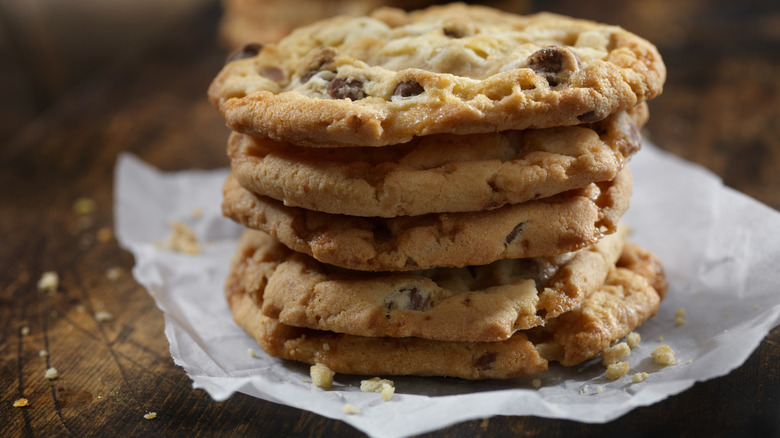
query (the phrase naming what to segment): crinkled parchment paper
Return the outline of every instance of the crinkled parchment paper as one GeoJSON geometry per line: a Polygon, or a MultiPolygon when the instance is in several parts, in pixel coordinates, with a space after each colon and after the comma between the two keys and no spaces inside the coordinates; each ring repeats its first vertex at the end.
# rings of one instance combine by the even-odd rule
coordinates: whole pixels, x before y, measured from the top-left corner
{"type": "Polygon", "coordinates": [[[221,186],[228,171],[162,173],[124,153],[117,163],[115,194],[116,233],[121,244],[135,255],[134,278],[148,290],[164,313],[166,334],[174,362],[184,368],[196,388],[205,389],[215,400],[224,400],[236,391],[344,421],[370,435],[380,437],[405,436],[435,430],[461,421],[498,415],[531,415],[588,422],[608,422],[638,407],[653,404],[690,387],[696,382],[724,375],[742,364],[770,330],[780,322],[780,232],[780,213],[723,185],[717,177],[702,168],[673,157],[647,143],[630,164],[635,186],[631,206],[624,219],[634,229],[631,239],[656,253],[664,263],[671,287],[656,316],[638,329],[643,340],[627,359],[632,367],[627,375],[613,382],[604,377],[605,367],[597,359],[569,369],[555,365],[542,375],[505,381],[474,382],[451,378],[392,377],[397,391],[393,399],[384,403],[379,394],[359,391],[361,377],[337,375],[333,389],[323,390],[307,382],[308,366],[268,357],[247,334],[234,324],[222,293],[223,283],[241,228],[220,215],[221,186]],[[192,226],[204,248],[200,255],[184,255],[160,247],[171,231],[170,221],[180,221],[192,226]],[[678,363],[664,367],[655,364],[649,354],[662,342],[675,350],[678,363]],[[677,327],[674,314],[679,307],[686,310],[686,324],[677,327]],[[632,383],[632,374],[646,371],[650,377],[642,383],[632,383]],[[346,402],[360,409],[359,415],[342,413],[346,402]],[[542,384],[537,390],[530,382],[538,377],[542,384]],[[257,352],[257,357],[249,356],[249,348],[257,352]]]}

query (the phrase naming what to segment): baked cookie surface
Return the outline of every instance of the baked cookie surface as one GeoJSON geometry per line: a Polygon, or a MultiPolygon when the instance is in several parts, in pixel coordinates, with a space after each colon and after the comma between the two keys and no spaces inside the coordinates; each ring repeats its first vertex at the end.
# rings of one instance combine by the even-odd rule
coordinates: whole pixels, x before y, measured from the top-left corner
{"type": "Polygon", "coordinates": [[[594,243],[603,236],[615,231],[624,212],[628,209],[632,187],[629,169],[625,167],[614,180],[592,184],[551,197],[479,212],[445,213],[389,218],[368,218],[324,213],[295,207],[288,207],[273,199],[256,195],[240,186],[232,176],[225,182],[222,209],[224,215],[249,228],[267,232],[295,251],[309,255],[322,262],[350,269],[367,271],[408,270],[439,266],[456,267],[487,264],[503,258],[550,256],[581,249],[594,243]]]}
{"type": "Polygon", "coordinates": [[[384,8],[364,17],[336,17],[298,29],[276,44],[246,46],[214,79],[208,91],[209,99],[224,115],[230,129],[259,137],[308,146],[375,146],[405,143],[414,137],[439,133],[468,134],[575,125],[599,120],[660,94],[666,73],[660,55],[651,43],[621,28],[547,13],[520,16],[485,7],[454,4],[407,13],[398,9],[384,8]]]}
{"type": "Polygon", "coordinates": [[[598,355],[656,313],[663,292],[653,288],[652,284],[664,284],[663,272],[657,259],[651,254],[635,245],[628,243],[624,246],[622,260],[627,256],[636,262],[625,266],[620,261],[609,273],[603,286],[586,298],[576,310],[562,314],[558,324],[554,318],[544,331],[536,329],[517,332],[508,339],[497,342],[442,341],[417,338],[368,337],[295,327],[281,323],[278,319],[265,315],[252,293],[246,290],[240,273],[229,276],[226,286],[226,295],[235,320],[269,355],[313,364],[322,363],[337,373],[371,375],[404,375],[451,376],[469,379],[502,379],[537,374],[546,370],[550,361],[558,361],[565,365],[574,365],[598,355]],[[639,253],[639,257],[630,256],[639,253]]]}
{"type": "Polygon", "coordinates": [[[390,217],[431,213],[478,211],[550,196],[569,190],[584,187],[593,182],[612,180],[641,145],[639,129],[647,119],[647,105],[643,103],[630,111],[617,113],[600,122],[579,126],[458,136],[442,134],[416,138],[407,144],[378,148],[309,148],[233,133],[228,141],[228,151],[234,175],[244,187],[255,193],[282,201],[287,205],[331,213],[359,216],[390,217]]]}
{"type": "Polygon", "coordinates": [[[435,268],[402,273],[394,272],[365,273],[337,268],[320,263],[307,256],[288,250],[265,233],[247,232],[241,242],[230,274],[234,283],[241,282],[243,290],[254,298],[264,314],[288,325],[372,337],[416,337],[439,340],[496,341],[508,339],[515,331],[532,328],[579,306],[584,298],[600,287],[622,252],[625,232],[622,228],[619,232],[604,238],[597,244],[579,251],[543,258],[505,259],[488,265],[463,268],[435,268]]]}

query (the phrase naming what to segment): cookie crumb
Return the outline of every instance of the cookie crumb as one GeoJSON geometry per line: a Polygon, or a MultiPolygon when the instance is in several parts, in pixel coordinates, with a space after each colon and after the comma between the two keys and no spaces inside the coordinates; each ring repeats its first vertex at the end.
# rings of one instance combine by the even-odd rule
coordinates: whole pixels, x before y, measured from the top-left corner
{"type": "Polygon", "coordinates": [[[166,240],[165,247],[171,250],[185,254],[194,255],[200,254],[202,249],[192,228],[183,222],[179,221],[171,221],[172,232],[166,240]]]}
{"type": "Polygon", "coordinates": [[[144,419],[149,420],[155,419],[157,416],[156,412],[146,412],[148,413],[144,414],[144,419]]]}
{"type": "Polygon", "coordinates": [[[39,357],[47,357],[49,356],[49,352],[47,350],[43,349],[39,351],[39,357]]]}
{"type": "Polygon", "coordinates": [[[607,366],[618,363],[622,358],[631,354],[630,348],[627,342],[621,342],[614,345],[606,350],[602,354],[602,363],[607,366]]]}
{"type": "Polygon", "coordinates": [[[322,347],[324,351],[329,351],[330,349],[330,347],[328,343],[323,343],[322,347]]]}
{"type": "Polygon", "coordinates": [[[641,339],[641,337],[639,333],[635,332],[632,332],[627,335],[626,340],[629,347],[629,348],[633,349],[640,343],[641,339]]]}
{"type": "Polygon", "coordinates": [[[657,339],[658,342],[663,342],[664,340],[664,336],[662,335],[660,335],[657,339]]]}
{"type": "Polygon", "coordinates": [[[124,273],[124,270],[120,267],[110,267],[106,272],[106,276],[109,280],[114,281],[118,280],[124,273]]]}
{"type": "Polygon", "coordinates": [[[602,386],[598,386],[596,389],[596,393],[601,393],[603,392],[603,388],[602,386]]]}
{"type": "Polygon", "coordinates": [[[675,325],[678,326],[684,325],[686,322],[686,310],[683,308],[679,308],[675,311],[674,315],[675,321],[675,325]]]}
{"type": "Polygon", "coordinates": [[[395,387],[387,383],[383,383],[382,388],[380,392],[381,397],[383,401],[388,401],[392,399],[394,395],[395,389],[395,387]]]}
{"type": "Polygon", "coordinates": [[[754,310],[759,310],[760,308],[761,307],[757,304],[755,305],[754,306],[754,310]]]}
{"type": "Polygon", "coordinates": [[[109,312],[105,311],[97,311],[94,316],[97,321],[100,322],[104,322],[113,319],[113,315],[109,312]]]}
{"type": "Polygon", "coordinates": [[[24,398],[19,398],[13,402],[13,407],[18,408],[25,407],[29,406],[29,402],[28,399],[24,398]]]}
{"type": "Polygon", "coordinates": [[[383,384],[388,384],[392,386],[395,384],[392,380],[384,379],[377,377],[373,377],[373,378],[361,381],[360,388],[361,392],[380,392],[383,384]]]}
{"type": "Polygon", "coordinates": [[[193,219],[198,219],[204,216],[204,211],[202,207],[196,207],[191,210],[190,215],[193,219]]]}
{"type": "Polygon", "coordinates": [[[542,384],[541,380],[537,378],[538,379],[533,379],[531,383],[532,387],[537,388],[537,389],[541,387],[542,385],[542,384]]]}
{"type": "Polygon", "coordinates": [[[21,336],[25,337],[29,335],[30,334],[30,330],[29,326],[23,326],[22,328],[21,326],[20,332],[21,336]]]}
{"type": "Polygon", "coordinates": [[[75,213],[79,215],[86,215],[93,214],[97,209],[97,203],[93,199],[86,197],[80,197],[74,201],[72,208],[75,213]]]}
{"type": "Polygon", "coordinates": [[[657,364],[666,365],[671,365],[675,363],[675,353],[668,345],[664,344],[657,347],[651,354],[657,364]]]}
{"type": "Polygon", "coordinates": [[[97,240],[102,243],[106,243],[110,241],[113,237],[113,233],[111,229],[112,228],[105,227],[101,228],[97,231],[96,236],[97,240]]]}
{"type": "Polygon", "coordinates": [[[350,414],[350,415],[354,414],[358,414],[360,413],[360,409],[356,407],[349,404],[345,404],[343,407],[343,412],[346,414],[350,414]]]}
{"type": "Polygon", "coordinates": [[[256,353],[252,348],[248,348],[248,355],[253,358],[257,358],[258,357],[256,353]]]}
{"type": "Polygon", "coordinates": [[[608,379],[613,380],[617,380],[628,372],[630,368],[630,365],[628,361],[621,361],[608,365],[605,375],[608,379]]]}
{"type": "Polygon", "coordinates": [[[632,380],[633,383],[640,383],[647,379],[649,376],[647,372],[641,372],[633,375],[632,380]]]}
{"type": "Polygon", "coordinates": [[[46,371],[44,375],[45,378],[51,380],[57,379],[59,377],[58,372],[55,367],[51,367],[46,370],[46,371]]]}
{"type": "Polygon", "coordinates": [[[43,273],[37,284],[37,288],[41,291],[56,292],[58,288],[59,284],[59,277],[57,273],[53,271],[49,271],[43,273]]]}
{"type": "Polygon", "coordinates": [[[729,312],[727,311],[725,312],[724,313],[724,317],[728,317],[729,316],[729,312]]]}
{"type": "Polygon", "coordinates": [[[326,389],[331,387],[335,373],[326,366],[320,363],[316,363],[315,365],[311,366],[310,371],[311,378],[314,385],[320,388],[326,389]]]}

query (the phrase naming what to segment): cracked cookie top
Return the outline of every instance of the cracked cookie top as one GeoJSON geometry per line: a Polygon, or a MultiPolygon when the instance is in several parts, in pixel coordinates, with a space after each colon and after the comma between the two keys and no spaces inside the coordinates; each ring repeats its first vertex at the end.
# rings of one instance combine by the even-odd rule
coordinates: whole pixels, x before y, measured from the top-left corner
{"type": "Polygon", "coordinates": [[[441,133],[465,134],[572,125],[597,121],[660,94],[666,71],[660,55],[651,43],[621,28],[547,13],[520,16],[485,7],[454,4],[407,13],[397,9],[382,8],[365,17],[335,17],[297,30],[276,44],[250,44],[239,51],[215,78],[208,91],[210,101],[222,111],[230,128],[247,134],[307,146],[333,147],[350,146],[380,146],[406,142],[417,136],[441,133]]]}

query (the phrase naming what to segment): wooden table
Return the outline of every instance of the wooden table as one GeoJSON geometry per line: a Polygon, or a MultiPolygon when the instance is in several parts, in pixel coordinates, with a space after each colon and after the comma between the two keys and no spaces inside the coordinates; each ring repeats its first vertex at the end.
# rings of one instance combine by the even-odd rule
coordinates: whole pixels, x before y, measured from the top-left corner
{"type": "MultiPolygon", "coordinates": [[[[215,41],[218,8],[211,6],[172,30],[152,48],[123,56],[85,86],[72,91],[45,113],[21,128],[0,151],[0,362],[3,384],[0,388],[0,436],[153,436],[158,435],[360,436],[359,432],[343,423],[239,394],[217,404],[204,391],[194,390],[184,372],[172,363],[163,329],[163,315],[129,273],[134,260],[111,239],[113,166],[119,151],[129,151],[163,170],[226,167],[224,148],[227,131],[220,116],[205,100],[205,88],[226,57],[215,41]],[[40,292],[35,285],[44,271],[57,271],[61,283],[56,293],[40,292]],[[94,200],[95,212],[78,214],[73,203],[83,197],[94,200]],[[43,377],[48,366],[59,369],[60,378],[50,381],[43,377]],[[30,401],[27,408],[11,407],[22,396],[30,401]],[[114,316],[104,322],[94,316],[103,310],[114,316]],[[124,271],[117,279],[106,274],[116,266],[124,271]],[[156,420],[144,420],[144,413],[156,411],[156,420]]],[[[647,135],[662,148],[705,166],[722,176],[725,182],[778,210],[780,203],[780,8],[772,1],[730,2],[656,0],[639,2],[608,1],[595,8],[576,1],[543,2],[551,10],[621,25],[658,43],[670,71],[664,95],[652,102],[647,135]]],[[[694,385],[690,390],[649,407],[639,408],[608,424],[593,425],[531,417],[500,417],[457,424],[431,436],[584,436],[588,435],[627,436],[667,434],[693,436],[780,435],[780,329],[774,329],[744,364],[726,376],[694,385]]]]}

